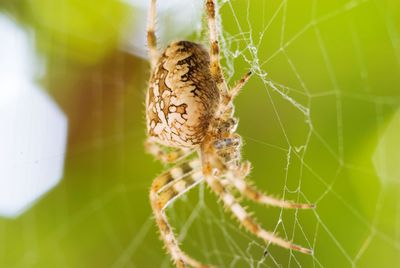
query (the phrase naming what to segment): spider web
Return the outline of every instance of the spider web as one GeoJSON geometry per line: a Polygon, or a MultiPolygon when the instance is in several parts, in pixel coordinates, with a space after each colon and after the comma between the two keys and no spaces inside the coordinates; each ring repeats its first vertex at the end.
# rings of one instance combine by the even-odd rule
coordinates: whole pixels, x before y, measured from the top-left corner
{"type": "MultiPolygon", "coordinates": [[[[379,149],[379,144],[400,106],[400,45],[398,4],[393,0],[384,2],[371,0],[347,1],[248,1],[220,1],[219,23],[224,71],[231,85],[249,69],[255,74],[236,101],[236,116],[241,120],[238,132],[244,138],[243,158],[252,161],[253,169],[250,179],[262,190],[288,200],[315,203],[318,209],[309,211],[268,208],[242,200],[262,226],[297,244],[314,249],[315,255],[309,256],[267,244],[243,230],[204,185],[195,188],[168,209],[168,215],[185,250],[199,260],[222,267],[392,267],[400,261],[400,182],[383,179],[373,156],[382,160],[386,157],[379,149]]],[[[158,164],[148,164],[151,158],[143,156],[143,119],[141,115],[127,114],[126,102],[117,102],[116,109],[115,134],[110,134],[101,121],[95,126],[96,138],[70,154],[64,183],[37,207],[17,222],[0,222],[0,236],[6,241],[0,245],[0,267],[171,267],[170,259],[162,249],[148,203],[149,178],[163,168],[158,164]],[[88,186],[74,177],[87,178],[88,186]],[[131,122],[135,126],[133,130],[128,127],[131,122]],[[49,216],[54,226],[49,226],[49,216]]],[[[103,103],[109,101],[104,92],[90,95],[97,112],[94,116],[103,116],[103,103]]],[[[136,92],[129,95],[139,108],[144,95],[136,92]]],[[[94,77],[92,82],[99,88],[107,88],[101,77],[94,77]]],[[[128,63],[121,60],[117,64],[122,70],[128,63]]],[[[122,73],[120,78],[116,75],[116,83],[123,81],[122,73]]],[[[196,36],[206,36],[199,32],[196,36]]]]}
{"type": "MultiPolygon", "coordinates": [[[[390,11],[394,4],[369,1],[338,1],[334,4],[325,5],[315,1],[296,3],[292,1],[269,1],[255,2],[225,1],[219,4],[222,15],[218,22],[222,34],[221,43],[224,60],[224,70],[230,83],[240,78],[244,65],[255,73],[242,98],[237,101],[237,114],[242,122],[239,131],[245,139],[244,156],[254,164],[252,178],[260,187],[287,199],[318,204],[315,211],[295,211],[258,207],[254,204],[246,203],[265,227],[292,241],[315,250],[315,256],[307,256],[266,245],[240,228],[215,201],[203,187],[190,193],[183,201],[177,201],[169,214],[184,248],[198,258],[222,267],[389,267],[399,261],[400,243],[400,204],[398,184],[391,188],[378,178],[376,167],[372,161],[372,155],[385,129],[385,124],[399,106],[398,79],[390,84],[375,83],[379,76],[369,62],[377,58],[390,63],[398,77],[400,59],[395,14],[390,11]],[[378,41],[377,48],[365,43],[365,30],[361,25],[368,15],[379,18],[374,31],[378,41]],[[386,46],[390,53],[381,54],[386,46]],[[300,16],[293,15],[298,11],[305,13],[300,16]],[[370,57],[371,49],[377,53],[370,57]]],[[[148,221],[114,267],[121,267],[145,240],[144,232],[152,230],[148,221]]],[[[166,256],[160,266],[169,268],[169,260],[166,256]]],[[[382,74],[388,78],[392,74],[382,74]]]]}

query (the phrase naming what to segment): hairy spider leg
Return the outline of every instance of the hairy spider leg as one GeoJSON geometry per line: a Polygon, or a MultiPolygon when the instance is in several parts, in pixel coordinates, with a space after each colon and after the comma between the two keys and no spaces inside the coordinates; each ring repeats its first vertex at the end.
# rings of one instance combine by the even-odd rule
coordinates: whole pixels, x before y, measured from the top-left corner
{"type": "Polygon", "coordinates": [[[156,0],[151,0],[150,5],[150,10],[148,19],[147,30],[147,45],[149,49],[149,56],[152,70],[156,65],[159,55],[158,54],[157,46],[157,43],[155,31],[156,17],[156,0]]]}
{"type": "Polygon", "coordinates": [[[151,204],[160,233],[162,239],[175,264],[179,268],[186,268],[188,264],[196,268],[208,268],[213,266],[205,265],[190,257],[180,249],[179,243],[168,221],[165,210],[173,201],[195,186],[203,180],[200,161],[196,159],[191,161],[183,163],[174,167],[168,171],[158,176],[153,182],[151,187],[150,196],[151,204]]]}
{"type": "Polygon", "coordinates": [[[204,178],[206,182],[212,190],[223,202],[226,208],[230,210],[235,217],[244,228],[251,233],[267,242],[272,243],[284,248],[290,249],[301,252],[307,254],[313,254],[313,250],[299,246],[292,243],[277,236],[272,233],[267,231],[260,226],[240,204],[233,195],[211,172],[211,168],[206,165],[203,171],[205,178],[204,178]]]}
{"type": "Polygon", "coordinates": [[[185,158],[192,153],[193,153],[193,150],[186,148],[174,148],[162,145],[155,141],[151,138],[148,138],[145,143],[145,150],[163,163],[166,164],[176,163],[185,158]]]}
{"type": "MultiPolygon", "coordinates": [[[[249,199],[257,203],[283,208],[296,209],[311,209],[315,208],[315,204],[309,204],[297,203],[272,197],[263,193],[250,183],[244,179],[249,175],[251,169],[251,165],[249,161],[244,161],[241,165],[230,172],[226,173],[226,180],[224,180],[224,185],[228,185],[232,186],[238,190],[240,194],[249,199]]],[[[219,139],[213,143],[213,146],[216,150],[217,154],[225,160],[237,160],[233,157],[232,159],[224,157],[227,155],[230,156],[235,156],[235,152],[239,150],[238,148],[241,144],[241,137],[237,134],[233,134],[231,137],[219,139]]]]}
{"type": "Polygon", "coordinates": [[[230,185],[235,187],[243,196],[257,203],[283,208],[296,209],[311,209],[315,208],[315,204],[298,203],[294,203],[294,202],[272,197],[263,193],[250,183],[245,180],[245,179],[250,172],[251,166],[250,162],[247,161],[242,164],[238,170],[232,172],[228,172],[226,175],[230,185]]]}
{"type": "Polygon", "coordinates": [[[210,70],[211,74],[214,79],[223,99],[228,96],[228,87],[225,80],[220,63],[220,50],[218,40],[218,32],[216,24],[216,9],[214,0],[206,0],[206,10],[208,18],[207,19],[209,31],[210,53],[210,70]]]}
{"type": "Polygon", "coordinates": [[[229,92],[231,99],[235,98],[250,78],[253,72],[249,71],[238,81],[237,81],[235,85],[229,92]]]}
{"type": "Polygon", "coordinates": [[[214,0],[206,0],[206,8],[208,19],[209,36],[210,46],[210,60],[211,58],[210,69],[211,73],[216,82],[218,88],[223,98],[223,104],[226,106],[238,93],[243,87],[251,76],[251,72],[246,73],[236,84],[232,89],[228,91],[228,87],[222,71],[222,68],[220,62],[220,48],[218,38],[219,35],[216,23],[216,8],[214,0]]]}

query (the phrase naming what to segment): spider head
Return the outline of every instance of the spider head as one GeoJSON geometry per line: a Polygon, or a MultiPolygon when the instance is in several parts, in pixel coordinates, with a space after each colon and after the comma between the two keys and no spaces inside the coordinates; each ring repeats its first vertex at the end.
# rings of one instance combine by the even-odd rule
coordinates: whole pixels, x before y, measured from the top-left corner
{"type": "Polygon", "coordinates": [[[235,118],[231,117],[226,120],[221,122],[218,129],[220,133],[232,134],[233,133],[236,131],[238,124],[238,120],[235,118]]]}

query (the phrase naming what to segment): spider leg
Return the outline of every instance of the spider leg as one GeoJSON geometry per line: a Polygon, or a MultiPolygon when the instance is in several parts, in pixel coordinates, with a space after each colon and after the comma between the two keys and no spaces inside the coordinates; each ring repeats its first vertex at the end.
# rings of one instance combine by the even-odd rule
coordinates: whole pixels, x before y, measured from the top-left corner
{"type": "Polygon", "coordinates": [[[249,162],[244,162],[236,172],[227,172],[226,176],[230,184],[236,188],[242,195],[255,202],[263,204],[282,208],[297,209],[310,209],[315,208],[315,204],[309,204],[297,203],[272,197],[263,193],[249,183],[245,181],[245,177],[250,173],[251,166],[249,162]]]}
{"type": "MultiPolygon", "coordinates": [[[[232,172],[228,172],[226,175],[225,185],[229,184],[237,189],[245,197],[255,202],[276,207],[296,209],[310,209],[315,208],[315,204],[308,204],[296,203],[272,197],[263,193],[249,183],[244,180],[250,172],[251,166],[250,162],[246,161],[238,166],[234,163],[232,172]]],[[[216,153],[227,162],[234,160],[239,160],[237,156],[239,155],[239,147],[241,144],[241,136],[234,134],[226,138],[219,139],[213,143],[214,149],[216,149],[216,153]]]]}
{"type": "Polygon", "coordinates": [[[166,146],[163,145],[158,143],[151,138],[148,138],[145,143],[145,148],[147,152],[151,154],[157,159],[163,163],[166,164],[175,163],[181,160],[193,152],[193,150],[182,148],[174,148],[166,146]]]}
{"type": "Polygon", "coordinates": [[[234,87],[230,89],[228,94],[224,99],[223,97],[222,106],[226,109],[225,113],[226,118],[227,117],[231,117],[233,113],[233,109],[232,102],[233,100],[239,93],[250,78],[252,74],[252,72],[250,71],[247,73],[237,82],[236,83],[234,87]],[[230,109],[227,107],[231,107],[230,109]]]}
{"type": "Polygon", "coordinates": [[[252,72],[250,71],[244,75],[236,84],[233,88],[229,91],[231,98],[232,99],[237,96],[240,91],[244,86],[250,78],[252,74],[252,72]]]}
{"type": "MultiPolygon", "coordinates": [[[[270,242],[284,248],[295,250],[307,254],[313,254],[313,250],[299,246],[292,243],[275,235],[274,234],[263,229],[250,215],[240,204],[229,190],[215,175],[215,163],[215,159],[212,145],[205,141],[202,146],[201,150],[202,166],[204,179],[213,192],[222,200],[226,208],[228,208],[246,230],[267,242],[270,242]]],[[[231,172],[228,168],[225,173],[231,172]]]]}
{"type": "Polygon", "coordinates": [[[217,86],[221,93],[224,97],[228,96],[228,88],[225,79],[223,75],[222,70],[220,63],[220,50],[218,42],[218,32],[216,24],[216,19],[215,0],[207,0],[206,3],[207,19],[209,31],[210,51],[210,70],[212,76],[216,82],[217,86]]]}
{"type": "Polygon", "coordinates": [[[153,183],[152,189],[157,193],[158,205],[163,209],[164,209],[177,198],[179,197],[195,186],[203,180],[203,177],[200,168],[200,163],[198,159],[194,159],[196,160],[188,161],[176,166],[160,175],[153,183]]]}
{"type": "Polygon", "coordinates": [[[156,0],[151,0],[150,5],[147,28],[147,43],[149,50],[149,54],[151,66],[152,70],[155,67],[158,57],[157,42],[155,33],[156,13],[156,0]]]}
{"type": "Polygon", "coordinates": [[[217,196],[222,200],[224,204],[232,213],[246,230],[267,242],[270,242],[284,248],[295,250],[307,254],[313,254],[313,250],[299,246],[294,244],[275,235],[274,234],[263,229],[237,201],[231,192],[214,176],[210,173],[211,169],[206,166],[203,170],[203,174],[205,171],[205,180],[206,182],[217,196]]]}
{"type": "Polygon", "coordinates": [[[191,267],[199,268],[205,268],[210,267],[199,262],[190,257],[180,249],[179,244],[168,221],[165,210],[173,201],[201,182],[203,178],[200,167],[200,163],[198,159],[183,163],[174,167],[170,170],[162,174],[155,179],[151,187],[150,198],[152,209],[163,241],[177,268],[186,268],[188,263],[191,267]]]}

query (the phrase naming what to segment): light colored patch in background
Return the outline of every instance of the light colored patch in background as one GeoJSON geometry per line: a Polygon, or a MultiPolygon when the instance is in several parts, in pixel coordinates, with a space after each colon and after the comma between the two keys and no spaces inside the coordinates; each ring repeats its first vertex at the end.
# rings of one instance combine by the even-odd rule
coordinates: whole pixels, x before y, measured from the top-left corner
{"type": "Polygon", "coordinates": [[[36,64],[37,60],[29,36],[7,17],[0,15],[0,56],[1,60],[0,73],[1,88],[0,95],[0,216],[15,217],[22,213],[46,192],[56,185],[62,179],[67,133],[67,120],[65,116],[53,101],[39,88],[33,82],[34,70],[41,66],[36,64]]]}
{"type": "MultiPolygon", "coordinates": [[[[177,39],[181,39],[186,36],[201,29],[201,20],[203,12],[203,1],[199,0],[191,1],[169,0],[167,1],[157,1],[157,17],[156,32],[158,44],[158,48],[160,49],[170,42],[177,39]]],[[[128,32],[123,35],[123,48],[139,57],[147,58],[147,47],[146,34],[147,18],[150,1],[146,0],[124,0],[127,4],[132,5],[135,11],[134,15],[128,28],[128,32]]]]}
{"type": "Polygon", "coordinates": [[[380,140],[373,156],[373,160],[374,166],[379,177],[383,185],[388,185],[395,184],[400,185],[400,161],[399,163],[400,155],[400,108],[394,115],[390,121],[387,127],[380,138],[380,140]]]}

